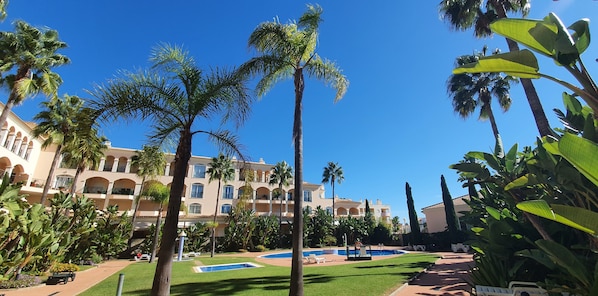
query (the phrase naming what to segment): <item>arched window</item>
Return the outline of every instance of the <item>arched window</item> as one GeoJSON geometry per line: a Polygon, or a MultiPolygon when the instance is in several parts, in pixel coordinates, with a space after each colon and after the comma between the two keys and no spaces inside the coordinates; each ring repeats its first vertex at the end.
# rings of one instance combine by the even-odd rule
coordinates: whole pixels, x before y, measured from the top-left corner
{"type": "Polygon", "coordinates": [[[189,207],[189,213],[192,214],[201,214],[201,204],[195,203],[191,203],[189,207]]]}
{"type": "Polygon", "coordinates": [[[230,204],[223,204],[221,208],[221,212],[222,214],[226,214],[230,213],[232,209],[232,205],[230,204]]]}
{"type": "Polygon", "coordinates": [[[203,184],[198,183],[194,183],[193,185],[192,183],[191,194],[191,198],[203,198],[203,194],[204,188],[203,184]]]}

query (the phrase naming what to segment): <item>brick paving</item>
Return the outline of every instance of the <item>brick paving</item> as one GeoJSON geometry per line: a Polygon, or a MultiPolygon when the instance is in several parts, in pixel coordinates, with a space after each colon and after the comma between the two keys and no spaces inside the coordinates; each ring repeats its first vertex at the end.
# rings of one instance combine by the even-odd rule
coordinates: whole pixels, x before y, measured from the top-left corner
{"type": "Polygon", "coordinates": [[[472,254],[452,253],[441,253],[441,258],[435,262],[433,266],[408,283],[404,285],[390,296],[411,296],[418,295],[435,296],[440,295],[444,296],[459,295],[470,295],[471,287],[465,282],[468,275],[468,271],[473,264],[472,254]]]}

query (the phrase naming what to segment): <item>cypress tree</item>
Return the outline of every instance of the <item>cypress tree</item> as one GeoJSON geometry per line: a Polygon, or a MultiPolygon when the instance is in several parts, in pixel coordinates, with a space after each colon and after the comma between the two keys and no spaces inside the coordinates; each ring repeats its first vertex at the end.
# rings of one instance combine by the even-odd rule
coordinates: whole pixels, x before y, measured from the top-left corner
{"type": "Polygon", "coordinates": [[[410,185],[406,181],[406,190],[407,202],[411,232],[412,244],[416,245],[421,244],[421,234],[417,214],[415,208],[410,185]]]}
{"type": "Polygon", "coordinates": [[[451,238],[451,243],[457,243],[459,226],[452,198],[447,186],[445,179],[443,175],[441,175],[441,182],[442,196],[445,210],[446,220],[450,238],[451,238]]]}

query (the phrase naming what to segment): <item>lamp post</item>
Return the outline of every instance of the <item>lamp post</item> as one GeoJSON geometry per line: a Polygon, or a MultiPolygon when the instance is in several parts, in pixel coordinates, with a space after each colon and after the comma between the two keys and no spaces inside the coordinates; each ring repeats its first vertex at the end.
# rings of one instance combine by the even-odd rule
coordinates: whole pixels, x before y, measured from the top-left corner
{"type": "Polygon", "coordinates": [[[185,239],[187,235],[184,230],[179,234],[179,245],[177,261],[182,261],[182,257],[184,244],[185,239]]]}

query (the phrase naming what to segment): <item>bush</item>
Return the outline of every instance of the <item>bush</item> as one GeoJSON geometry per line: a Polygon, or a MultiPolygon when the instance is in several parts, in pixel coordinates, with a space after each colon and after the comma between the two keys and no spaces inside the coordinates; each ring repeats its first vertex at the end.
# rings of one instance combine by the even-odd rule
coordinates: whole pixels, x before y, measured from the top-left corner
{"type": "Polygon", "coordinates": [[[267,250],[268,249],[264,246],[262,245],[258,245],[255,247],[255,251],[259,252],[263,252],[267,250]]]}
{"type": "Polygon", "coordinates": [[[17,280],[10,280],[0,281],[0,289],[22,288],[35,286],[41,284],[41,279],[37,276],[36,276],[21,274],[17,280]]]}
{"type": "Polygon", "coordinates": [[[55,273],[62,272],[74,272],[79,271],[79,267],[75,264],[69,263],[57,263],[52,267],[50,271],[55,273]]]}

